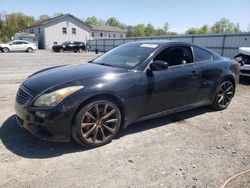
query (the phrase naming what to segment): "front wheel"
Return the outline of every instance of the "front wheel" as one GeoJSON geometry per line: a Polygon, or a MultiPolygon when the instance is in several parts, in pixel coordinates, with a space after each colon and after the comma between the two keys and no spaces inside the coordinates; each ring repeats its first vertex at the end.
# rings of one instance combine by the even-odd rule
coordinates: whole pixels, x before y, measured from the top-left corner
{"type": "Polygon", "coordinates": [[[235,89],[234,84],[229,80],[225,80],[220,84],[218,89],[217,90],[214,100],[212,104],[212,108],[213,107],[217,110],[223,110],[227,108],[231,101],[234,95],[235,89]]]}
{"type": "Polygon", "coordinates": [[[81,53],[83,53],[83,49],[81,48],[79,48],[78,52],[81,53]]]}
{"type": "Polygon", "coordinates": [[[82,145],[90,147],[96,147],[104,145],[111,142],[112,138],[117,134],[121,126],[122,118],[120,109],[115,101],[108,99],[98,99],[100,100],[95,100],[84,106],[76,116],[74,126],[72,130],[72,135],[76,141],[82,145]]]}
{"type": "Polygon", "coordinates": [[[28,53],[32,53],[33,51],[33,49],[32,48],[28,48],[27,51],[28,53]]]}

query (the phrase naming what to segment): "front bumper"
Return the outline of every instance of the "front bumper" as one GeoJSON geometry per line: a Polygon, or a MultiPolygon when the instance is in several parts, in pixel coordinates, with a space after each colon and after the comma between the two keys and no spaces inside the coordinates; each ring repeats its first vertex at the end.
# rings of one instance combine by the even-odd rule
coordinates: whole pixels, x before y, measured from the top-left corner
{"type": "Polygon", "coordinates": [[[243,65],[245,66],[241,66],[240,69],[240,74],[241,76],[245,76],[250,77],[250,65],[243,65]]]}
{"type": "Polygon", "coordinates": [[[16,118],[17,122],[19,125],[27,130],[35,136],[43,140],[49,141],[64,142],[70,141],[71,137],[71,118],[70,114],[61,107],[56,107],[52,109],[45,109],[33,108],[21,105],[17,102],[15,104],[16,118]]]}

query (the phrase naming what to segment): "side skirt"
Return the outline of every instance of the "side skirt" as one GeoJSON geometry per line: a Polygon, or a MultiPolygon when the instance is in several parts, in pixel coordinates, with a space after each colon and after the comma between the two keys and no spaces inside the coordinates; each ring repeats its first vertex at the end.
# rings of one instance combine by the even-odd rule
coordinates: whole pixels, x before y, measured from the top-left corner
{"type": "MultiPolygon", "coordinates": [[[[145,116],[139,118],[132,122],[134,123],[143,121],[156,118],[168,115],[175,113],[184,111],[199,107],[211,104],[211,101],[205,101],[203,102],[202,102],[191,104],[186,105],[178,107],[177,107],[170,109],[159,112],[145,116]]],[[[124,126],[126,127],[129,125],[124,126]]]]}

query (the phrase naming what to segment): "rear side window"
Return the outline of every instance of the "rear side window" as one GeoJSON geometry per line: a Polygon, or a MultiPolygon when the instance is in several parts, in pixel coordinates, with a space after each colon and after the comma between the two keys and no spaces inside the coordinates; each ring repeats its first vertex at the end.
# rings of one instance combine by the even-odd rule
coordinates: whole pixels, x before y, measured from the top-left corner
{"type": "Polygon", "coordinates": [[[208,52],[202,49],[194,47],[194,49],[193,47],[195,60],[197,62],[208,61],[212,60],[212,55],[208,52]]]}

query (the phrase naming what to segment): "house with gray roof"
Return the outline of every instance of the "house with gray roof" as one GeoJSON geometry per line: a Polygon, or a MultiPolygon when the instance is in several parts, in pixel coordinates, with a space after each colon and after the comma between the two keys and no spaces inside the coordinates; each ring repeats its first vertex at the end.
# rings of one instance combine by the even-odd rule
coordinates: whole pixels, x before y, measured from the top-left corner
{"type": "Polygon", "coordinates": [[[127,31],[123,29],[122,29],[119,27],[109,26],[105,26],[106,25],[102,26],[92,26],[91,37],[93,39],[97,39],[114,38],[126,38],[126,33],[127,31]]]}
{"type": "Polygon", "coordinates": [[[27,33],[35,34],[38,38],[38,40],[39,48],[48,49],[53,48],[51,47],[55,44],[60,44],[66,41],[81,41],[86,43],[91,37],[90,34],[92,29],[88,26],[81,20],[74,16],[70,14],[64,14],[66,15],[61,15],[44,21],[38,24],[28,27],[24,29],[24,32],[27,33]]]}

